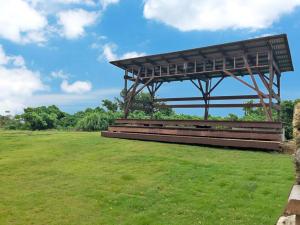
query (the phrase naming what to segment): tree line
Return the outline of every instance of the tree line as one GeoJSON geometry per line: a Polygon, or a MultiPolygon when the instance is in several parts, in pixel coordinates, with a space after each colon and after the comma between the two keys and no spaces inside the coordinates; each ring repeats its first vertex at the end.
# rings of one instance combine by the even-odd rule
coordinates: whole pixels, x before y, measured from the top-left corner
{"type": "MultiPolygon", "coordinates": [[[[24,113],[14,116],[0,116],[0,127],[5,129],[40,130],[54,129],[65,130],[96,131],[106,130],[108,126],[114,123],[115,119],[123,117],[124,101],[123,102],[124,96],[121,92],[121,98],[116,98],[112,101],[107,99],[103,100],[101,106],[94,108],[90,108],[71,114],[61,111],[56,105],[48,106],[43,106],[34,108],[30,107],[24,109],[24,113]]],[[[136,96],[132,105],[129,118],[140,119],[203,119],[203,117],[176,113],[175,111],[169,108],[161,108],[160,106],[165,103],[152,103],[150,94],[142,92],[136,96]]],[[[209,115],[209,119],[216,120],[225,120],[258,121],[262,121],[266,119],[265,114],[262,108],[243,108],[244,114],[239,117],[234,114],[229,114],[225,117],[209,115]]],[[[288,139],[292,138],[292,123],[294,106],[300,99],[294,100],[296,101],[286,100],[281,102],[281,113],[280,118],[284,125],[286,137],[288,139]]],[[[277,116],[275,110],[273,113],[275,117],[277,116]]]]}

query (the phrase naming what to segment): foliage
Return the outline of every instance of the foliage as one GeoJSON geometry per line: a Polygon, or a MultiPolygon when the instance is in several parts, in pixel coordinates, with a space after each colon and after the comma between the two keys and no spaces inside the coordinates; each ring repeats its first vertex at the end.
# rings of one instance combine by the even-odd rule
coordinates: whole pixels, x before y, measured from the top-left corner
{"type": "Polygon", "coordinates": [[[102,99],[102,104],[108,111],[115,112],[118,110],[118,104],[117,102],[113,102],[107,99],[103,100],[102,99]]]}
{"type": "MultiPolygon", "coordinates": [[[[293,138],[293,129],[292,125],[294,108],[295,104],[300,101],[300,99],[297,99],[293,101],[291,100],[285,100],[281,102],[281,110],[280,121],[282,122],[285,129],[285,136],[288,140],[289,139],[293,138]]],[[[244,108],[244,117],[242,117],[242,120],[259,121],[263,121],[266,119],[265,114],[263,108],[244,108]]],[[[273,111],[273,116],[274,118],[278,117],[277,112],[273,111]]]]}
{"type": "Polygon", "coordinates": [[[19,131],[6,131],[0,133],[1,185],[0,223],[9,225],[16,224],[86,225],[115,224],[171,224],[176,225],[191,224],[220,225],[236,224],[249,225],[263,225],[274,224],[280,214],[294,180],[293,163],[290,155],[274,154],[253,151],[221,150],[216,148],[160,143],[101,138],[98,132],[89,133],[75,132],[37,131],[33,132],[19,131]]]}
{"type": "Polygon", "coordinates": [[[10,121],[10,117],[8,116],[4,116],[0,115],[0,128],[5,127],[6,124],[10,121]]]}
{"type": "Polygon", "coordinates": [[[88,131],[98,131],[105,130],[109,127],[108,126],[114,123],[115,119],[119,117],[120,115],[120,113],[107,112],[91,112],[79,120],[76,126],[77,130],[88,131]]]}
{"type": "MultiPolygon", "coordinates": [[[[117,98],[113,101],[106,99],[102,101],[102,107],[90,108],[77,112],[73,115],[63,112],[56,106],[43,106],[35,108],[26,108],[23,114],[15,117],[5,116],[0,116],[0,127],[8,129],[23,129],[38,130],[53,129],[72,130],[74,129],[86,131],[104,130],[110,125],[114,123],[115,119],[123,117],[124,103],[124,91],[122,91],[119,98],[117,98]]],[[[129,118],[136,119],[172,119],[176,120],[195,119],[203,119],[203,117],[183,114],[178,114],[170,108],[160,107],[165,103],[152,102],[151,95],[148,93],[140,92],[134,99],[129,116],[129,118]]],[[[244,107],[244,115],[240,117],[231,113],[224,117],[208,115],[210,120],[229,120],[234,121],[238,120],[253,121],[264,121],[266,118],[263,108],[258,108],[244,107]]],[[[292,123],[294,106],[299,100],[292,101],[290,100],[286,100],[281,102],[281,120],[284,124],[286,139],[292,139],[292,123]]],[[[277,117],[275,110],[273,111],[273,118],[277,117]]],[[[249,101],[248,103],[253,103],[253,101],[249,101]]]]}
{"type": "Polygon", "coordinates": [[[29,126],[31,130],[39,130],[52,129],[57,127],[58,123],[59,120],[63,118],[66,114],[64,112],[60,111],[58,107],[57,107],[53,105],[48,107],[44,106],[43,106],[35,108],[28,108],[24,109],[24,113],[20,117],[24,120],[25,124],[29,126]]]}
{"type": "Polygon", "coordinates": [[[286,138],[289,139],[293,138],[293,128],[292,124],[293,118],[294,108],[297,103],[300,102],[300,99],[298,99],[294,101],[289,100],[283,101],[281,104],[281,120],[284,124],[286,138]]]}
{"type": "MultiPolygon", "coordinates": [[[[135,96],[132,102],[131,108],[131,113],[133,113],[136,111],[143,111],[146,115],[151,117],[152,116],[157,112],[161,112],[162,114],[166,116],[170,116],[174,114],[174,111],[170,108],[161,108],[161,106],[165,104],[164,103],[152,102],[152,98],[150,94],[149,93],[141,92],[135,96]]],[[[125,94],[124,89],[120,94],[121,97],[115,99],[117,104],[118,104],[120,110],[123,111],[125,106],[124,102],[125,94]]]]}

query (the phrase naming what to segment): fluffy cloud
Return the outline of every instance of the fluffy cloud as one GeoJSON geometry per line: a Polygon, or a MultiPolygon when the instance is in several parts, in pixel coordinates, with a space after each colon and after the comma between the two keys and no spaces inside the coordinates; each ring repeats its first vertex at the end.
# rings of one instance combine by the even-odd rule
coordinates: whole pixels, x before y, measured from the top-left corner
{"type": "Polygon", "coordinates": [[[269,27],[282,16],[291,12],[298,6],[300,5],[300,0],[291,0],[287,1],[279,0],[252,0],[250,1],[238,0],[174,0],[170,1],[160,0],[145,0],[144,13],[145,18],[159,21],[183,31],[202,30],[210,30],[212,31],[224,29],[260,29],[269,27]]]}
{"type": "Polygon", "coordinates": [[[92,86],[90,82],[86,81],[77,81],[71,84],[67,83],[69,82],[65,80],[61,83],[61,88],[63,92],[70,93],[81,94],[87,92],[89,92],[92,88],[92,86]]]}
{"type": "Polygon", "coordinates": [[[90,5],[94,5],[96,4],[95,1],[91,0],[55,0],[55,2],[65,4],[83,4],[90,5]]]}
{"type": "Polygon", "coordinates": [[[55,71],[51,72],[50,76],[53,78],[58,79],[56,78],[60,79],[64,79],[65,80],[69,78],[69,75],[64,72],[65,71],[59,70],[57,71],[55,71]]]}
{"type": "Polygon", "coordinates": [[[24,103],[26,99],[32,97],[33,94],[38,91],[45,90],[45,86],[41,80],[39,72],[32,71],[26,68],[24,59],[20,56],[7,56],[3,49],[0,45],[0,105],[0,114],[4,114],[7,110],[14,114],[21,111],[25,107],[24,103]]]}
{"type": "Polygon", "coordinates": [[[10,65],[18,67],[24,67],[25,65],[25,61],[23,57],[21,56],[7,56],[2,46],[0,44],[0,66],[3,65],[10,65]]]}
{"type": "Polygon", "coordinates": [[[127,52],[122,55],[118,55],[114,52],[117,50],[117,45],[116,45],[112,43],[107,43],[109,44],[105,44],[102,49],[103,50],[102,55],[100,55],[99,59],[101,62],[102,58],[104,58],[108,61],[112,61],[120,59],[131,58],[133,58],[143,56],[145,55],[145,53],[141,53],[133,51],[131,52],[127,52]]]}
{"type": "Polygon", "coordinates": [[[40,0],[0,0],[0,37],[21,44],[33,43],[42,44],[46,43],[50,37],[60,34],[60,36],[72,39],[77,38],[85,34],[85,29],[89,26],[93,25],[107,7],[109,5],[118,3],[120,0],[54,0],[50,1],[40,0]],[[80,6],[85,7],[85,10],[77,7],[80,6]]]}
{"type": "Polygon", "coordinates": [[[27,1],[21,0],[11,0],[7,1],[3,0],[0,0],[0,37],[7,39],[14,42],[20,43],[41,42],[45,41],[44,32],[47,25],[47,20],[45,16],[30,5],[27,1]]]}
{"type": "Polygon", "coordinates": [[[63,11],[59,13],[58,14],[59,21],[58,22],[62,27],[62,36],[67,37],[65,38],[72,39],[77,38],[84,35],[85,32],[84,29],[86,27],[94,24],[98,16],[98,13],[94,12],[89,12],[82,9],[77,9],[75,10],[71,10],[63,11]]]}
{"type": "Polygon", "coordinates": [[[111,4],[115,4],[119,3],[119,0],[100,0],[100,2],[102,6],[103,9],[107,9],[105,8],[111,4]]]}

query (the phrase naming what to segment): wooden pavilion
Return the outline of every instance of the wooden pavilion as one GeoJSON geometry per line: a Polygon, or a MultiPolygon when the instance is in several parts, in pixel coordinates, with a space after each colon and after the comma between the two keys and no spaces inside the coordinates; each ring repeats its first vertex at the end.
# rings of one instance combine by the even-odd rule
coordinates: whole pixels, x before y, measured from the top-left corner
{"type": "MultiPolygon", "coordinates": [[[[279,150],[283,135],[282,124],[279,120],[280,116],[280,81],[282,73],[294,70],[286,34],[276,35],[205,47],[167,53],[113,61],[111,63],[125,71],[124,80],[125,100],[124,119],[116,120],[116,125],[109,127],[108,131],[102,132],[102,136],[148,140],[198,144],[215,145],[279,150]],[[164,102],[163,107],[178,108],[204,108],[204,120],[135,120],[127,119],[134,97],[147,87],[153,102],[164,102]],[[208,119],[210,108],[232,108],[234,107],[262,107],[267,119],[263,122],[212,121],[208,119]],[[199,91],[199,97],[154,98],[161,85],[174,81],[190,81],[199,91]],[[225,95],[219,96],[213,95],[214,91],[224,79],[230,78],[239,82],[256,94],[250,95],[225,95]],[[190,104],[166,104],[170,102],[180,102],[193,101],[200,103],[190,104]],[[222,101],[239,100],[239,103],[210,103],[216,101],[222,101]],[[275,119],[273,111],[278,113],[275,119]],[[249,99],[254,101],[249,103],[249,99]]],[[[226,89],[226,93],[231,91],[226,89]]]]}

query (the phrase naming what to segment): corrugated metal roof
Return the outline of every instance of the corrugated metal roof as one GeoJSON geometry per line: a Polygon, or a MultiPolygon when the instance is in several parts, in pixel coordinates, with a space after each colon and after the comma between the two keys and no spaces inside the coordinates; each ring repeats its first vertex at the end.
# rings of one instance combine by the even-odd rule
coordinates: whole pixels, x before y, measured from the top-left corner
{"type": "Polygon", "coordinates": [[[279,34],[281,35],[276,35],[257,38],[211,46],[191,49],[160,54],[151,55],[133,58],[118,60],[110,62],[112,64],[123,69],[134,70],[140,67],[147,67],[171,64],[179,63],[192,62],[196,60],[203,60],[215,58],[229,57],[245,53],[249,55],[253,54],[255,56],[256,52],[260,52],[267,51],[271,48],[273,52],[275,60],[276,61],[281,72],[293,71],[294,70],[289,47],[287,36],[286,34],[279,34]]]}

